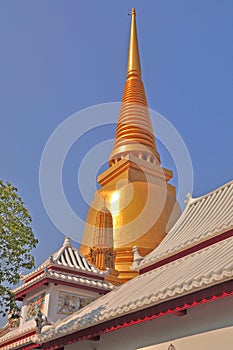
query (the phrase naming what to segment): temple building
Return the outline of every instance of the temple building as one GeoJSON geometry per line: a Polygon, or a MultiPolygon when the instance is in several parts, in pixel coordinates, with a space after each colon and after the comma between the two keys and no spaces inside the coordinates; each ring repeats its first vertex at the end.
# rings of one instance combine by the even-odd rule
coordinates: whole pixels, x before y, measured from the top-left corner
{"type": "Polygon", "coordinates": [[[105,295],[69,317],[44,330],[41,334],[34,338],[35,343],[45,349],[52,349],[56,346],[69,350],[106,349],[116,350],[120,349],[125,350],[197,350],[219,350],[223,344],[231,346],[233,337],[233,259],[233,180],[210,193],[198,198],[188,197],[187,206],[177,222],[168,233],[160,245],[144,258],[140,257],[136,248],[133,268],[139,270],[139,275],[105,295]]]}
{"type": "Polygon", "coordinates": [[[17,298],[23,299],[22,318],[19,327],[13,328],[0,338],[0,350],[16,349],[21,350],[39,349],[44,350],[88,350],[92,349],[131,350],[219,350],[224,343],[226,348],[231,347],[233,332],[233,260],[233,180],[210,193],[198,198],[188,197],[187,206],[177,222],[168,233],[160,245],[143,259],[134,247],[134,259],[132,268],[139,271],[139,275],[117,288],[103,281],[104,274],[89,264],[79,252],[70,246],[66,240],[63,247],[43,264],[30,274],[24,277],[24,284],[15,290],[17,298]],[[35,321],[35,312],[39,308],[48,318],[48,322],[43,322],[42,327],[39,331],[35,321]]]}
{"type": "Polygon", "coordinates": [[[128,72],[114,145],[109,161],[109,169],[99,176],[98,181],[102,186],[89,211],[81,249],[82,253],[72,246],[70,239],[66,238],[62,247],[48,258],[43,264],[30,273],[22,277],[23,283],[14,290],[17,299],[23,303],[20,324],[8,324],[0,334],[0,350],[7,350],[40,350],[175,350],[218,350],[223,347],[232,348],[233,329],[233,180],[209,193],[197,198],[187,195],[186,207],[182,214],[176,201],[175,188],[168,183],[172,176],[172,171],[162,168],[153,135],[141,74],[136,31],[135,11],[133,8],[129,51],[128,72]],[[149,202],[144,214],[150,226],[141,221],[140,210],[149,202]],[[152,193],[152,205],[146,196],[152,193]],[[162,207],[157,209],[162,202],[162,207]]]}
{"type": "Polygon", "coordinates": [[[119,281],[125,282],[138,274],[130,268],[133,260],[132,246],[137,245],[140,254],[144,256],[151,252],[161,241],[180,214],[180,208],[176,198],[176,189],[168,182],[173,176],[172,171],[161,167],[160,155],[157,150],[151,121],[144,86],[142,80],[136,25],[136,14],[133,8],[132,13],[128,58],[127,74],[113,148],[109,158],[109,168],[98,177],[98,182],[101,186],[92,203],[87,216],[87,222],[82,241],[80,251],[89,261],[93,261],[92,257],[94,245],[96,218],[103,205],[103,200],[111,213],[113,221],[113,244],[115,260],[115,269],[119,273],[118,277],[119,281]]]}
{"type": "Polygon", "coordinates": [[[41,323],[49,325],[62,320],[90,303],[101,296],[114,289],[113,285],[105,280],[109,274],[109,270],[101,271],[92,265],[79,253],[78,249],[73,247],[69,238],[66,237],[62,247],[54,253],[43,263],[37,268],[30,273],[22,276],[23,283],[18,287],[14,291],[17,300],[22,302],[20,322],[9,321],[5,328],[0,333],[0,348],[15,348],[29,342],[38,330],[35,321],[41,313],[41,323]]]}

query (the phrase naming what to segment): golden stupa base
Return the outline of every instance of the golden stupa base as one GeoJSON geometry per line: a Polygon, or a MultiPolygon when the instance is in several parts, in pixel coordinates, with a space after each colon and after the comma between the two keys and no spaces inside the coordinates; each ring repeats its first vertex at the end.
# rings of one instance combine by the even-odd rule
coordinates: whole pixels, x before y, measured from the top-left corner
{"type": "Polygon", "coordinates": [[[148,254],[162,241],[169,229],[178,218],[181,212],[179,205],[176,200],[176,192],[175,187],[167,183],[173,173],[168,170],[164,170],[158,165],[149,163],[145,160],[139,159],[132,155],[130,155],[113,165],[99,177],[102,187],[95,195],[94,199],[87,216],[86,225],[80,250],[84,256],[88,259],[88,253],[93,241],[95,226],[95,219],[98,212],[101,208],[104,200],[113,217],[113,235],[115,258],[115,268],[119,273],[118,278],[123,282],[127,281],[138,274],[130,269],[133,262],[133,255],[132,248],[137,245],[139,253],[143,256],[148,254]]]}
{"type": "Polygon", "coordinates": [[[116,254],[115,263],[115,267],[118,271],[118,278],[124,283],[137,276],[139,272],[131,270],[131,268],[133,261],[133,256],[132,249],[128,248],[120,248],[116,250],[115,249],[116,254]]]}

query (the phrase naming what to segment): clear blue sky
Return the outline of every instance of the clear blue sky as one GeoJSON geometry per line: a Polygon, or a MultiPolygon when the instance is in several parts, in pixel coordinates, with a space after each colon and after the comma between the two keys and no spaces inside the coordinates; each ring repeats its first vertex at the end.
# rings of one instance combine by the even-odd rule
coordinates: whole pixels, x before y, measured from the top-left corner
{"type": "MultiPolygon", "coordinates": [[[[194,196],[202,195],[232,179],[233,167],[232,153],[233,147],[232,129],[233,125],[233,106],[232,102],[233,86],[233,26],[232,22],[233,6],[232,0],[181,0],[114,1],[46,0],[7,0],[0,2],[0,91],[1,101],[0,106],[1,128],[0,148],[1,156],[1,178],[11,182],[17,187],[33,218],[33,227],[40,242],[35,253],[37,265],[59,247],[64,237],[50,221],[43,207],[40,195],[38,177],[41,154],[49,137],[56,127],[70,115],[84,108],[105,102],[120,101],[125,78],[130,18],[127,10],[134,6],[137,11],[137,22],[143,77],[150,107],[160,112],[175,126],[186,143],[192,159],[194,170],[194,196]]],[[[64,172],[67,195],[74,209],[79,209],[85,217],[86,209],[75,192],[77,164],[75,160],[79,153],[78,146],[72,149],[72,154],[67,160],[64,172]]],[[[170,167],[169,158],[161,145],[159,149],[163,165],[170,167]]]]}

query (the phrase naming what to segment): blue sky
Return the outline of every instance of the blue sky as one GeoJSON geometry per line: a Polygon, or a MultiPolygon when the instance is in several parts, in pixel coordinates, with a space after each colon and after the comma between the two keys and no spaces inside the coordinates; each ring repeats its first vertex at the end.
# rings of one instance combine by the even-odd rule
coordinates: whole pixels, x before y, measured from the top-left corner
{"type": "MultiPolygon", "coordinates": [[[[137,13],[137,22],[143,79],[146,89],[149,106],[158,111],[174,125],[184,140],[192,159],[194,171],[194,196],[202,195],[231,180],[233,171],[232,151],[233,147],[232,129],[233,125],[233,106],[232,102],[233,84],[233,28],[232,24],[233,2],[229,0],[218,1],[214,0],[190,0],[104,1],[54,0],[26,1],[8,0],[0,2],[0,92],[1,100],[0,107],[1,129],[0,147],[1,157],[1,178],[11,182],[17,187],[33,218],[33,227],[40,242],[35,252],[36,264],[40,263],[62,244],[64,237],[51,222],[43,206],[40,195],[38,175],[41,156],[46,143],[51,134],[61,122],[74,113],[84,108],[97,104],[120,101],[125,78],[130,19],[128,9],[135,6],[137,13]]],[[[90,148],[91,139],[87,137],[81,145],[75,144],[65,162],[64,175],[64,185],[67,197],[75,211],[79,210],[85,218],[87,208],[77,196],[76,179],[79,153],[79,147],[84,147],[81,153],[90,148]]],[[[174,166],[165,148],[158,142],[159,150],[163,165],[169,167],[174,166]]],[[[107,139],[113,131],[106,128],[99,133],[107,139]]]]}

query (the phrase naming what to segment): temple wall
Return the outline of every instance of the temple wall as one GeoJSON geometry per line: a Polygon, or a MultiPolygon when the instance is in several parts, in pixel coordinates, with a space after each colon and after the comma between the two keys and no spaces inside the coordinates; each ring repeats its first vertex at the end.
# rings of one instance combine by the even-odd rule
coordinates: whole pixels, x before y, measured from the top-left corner
{"type": "Polygon", "coordinates": [[[39,296],[44,294],[44,301],[43,314],[47,316],[49,322],[54,322],[59,319],[63,319],[67,317],[67,313],[58,313],[59,293],[66,293],[69,295],[75,295],[81,298],[89,298],[94,300],[99,297],[99,292],[91,291],[79,288],[77,286],[57,285],[51,283],[47,286],[43,286],[39,287],[36,294],[34,290],[28,293],[25,298],[24,301],[21,312],[21,316],[20,329],[22,329],[35,326],[35,322],[34,318],[29,320],[27,318],[27,312],[30,302],[39,296]]]}
{"type": "Polygon", "coordinates": [[[171,314],[149,321],[108,333],[104,334],[100,336],[100,341],[82,341],[66,346],[64,350],[110,350],[167,350],[168,346],[171,342],[176,346],[176,350],[218,350],[222,348],[230,349],[232,347],[233,331],[233,319],[232,315],[233,305],[233,296],[223,298],[210,303],[202,304],[189,309],[186,316],[176,316],[171,314]],[[230,337],[232,341],[228,344],[230,337]]]}
{"type": "Polygon", "coordinates": [[[183,338],[182,338],[161,344],[157,345],[153,345],[148,347],[144,347],[137,350],[163,350],[168,349],[169,345],[172,344],[175,346],[176,350],[205,350],[209,349],[214,350],[218,350],[223,348],[223,343],[227,347],[232,344],[233,334],[233,327],[228,327],[208,332],[204,332],[204,333],[183,338]]]}

